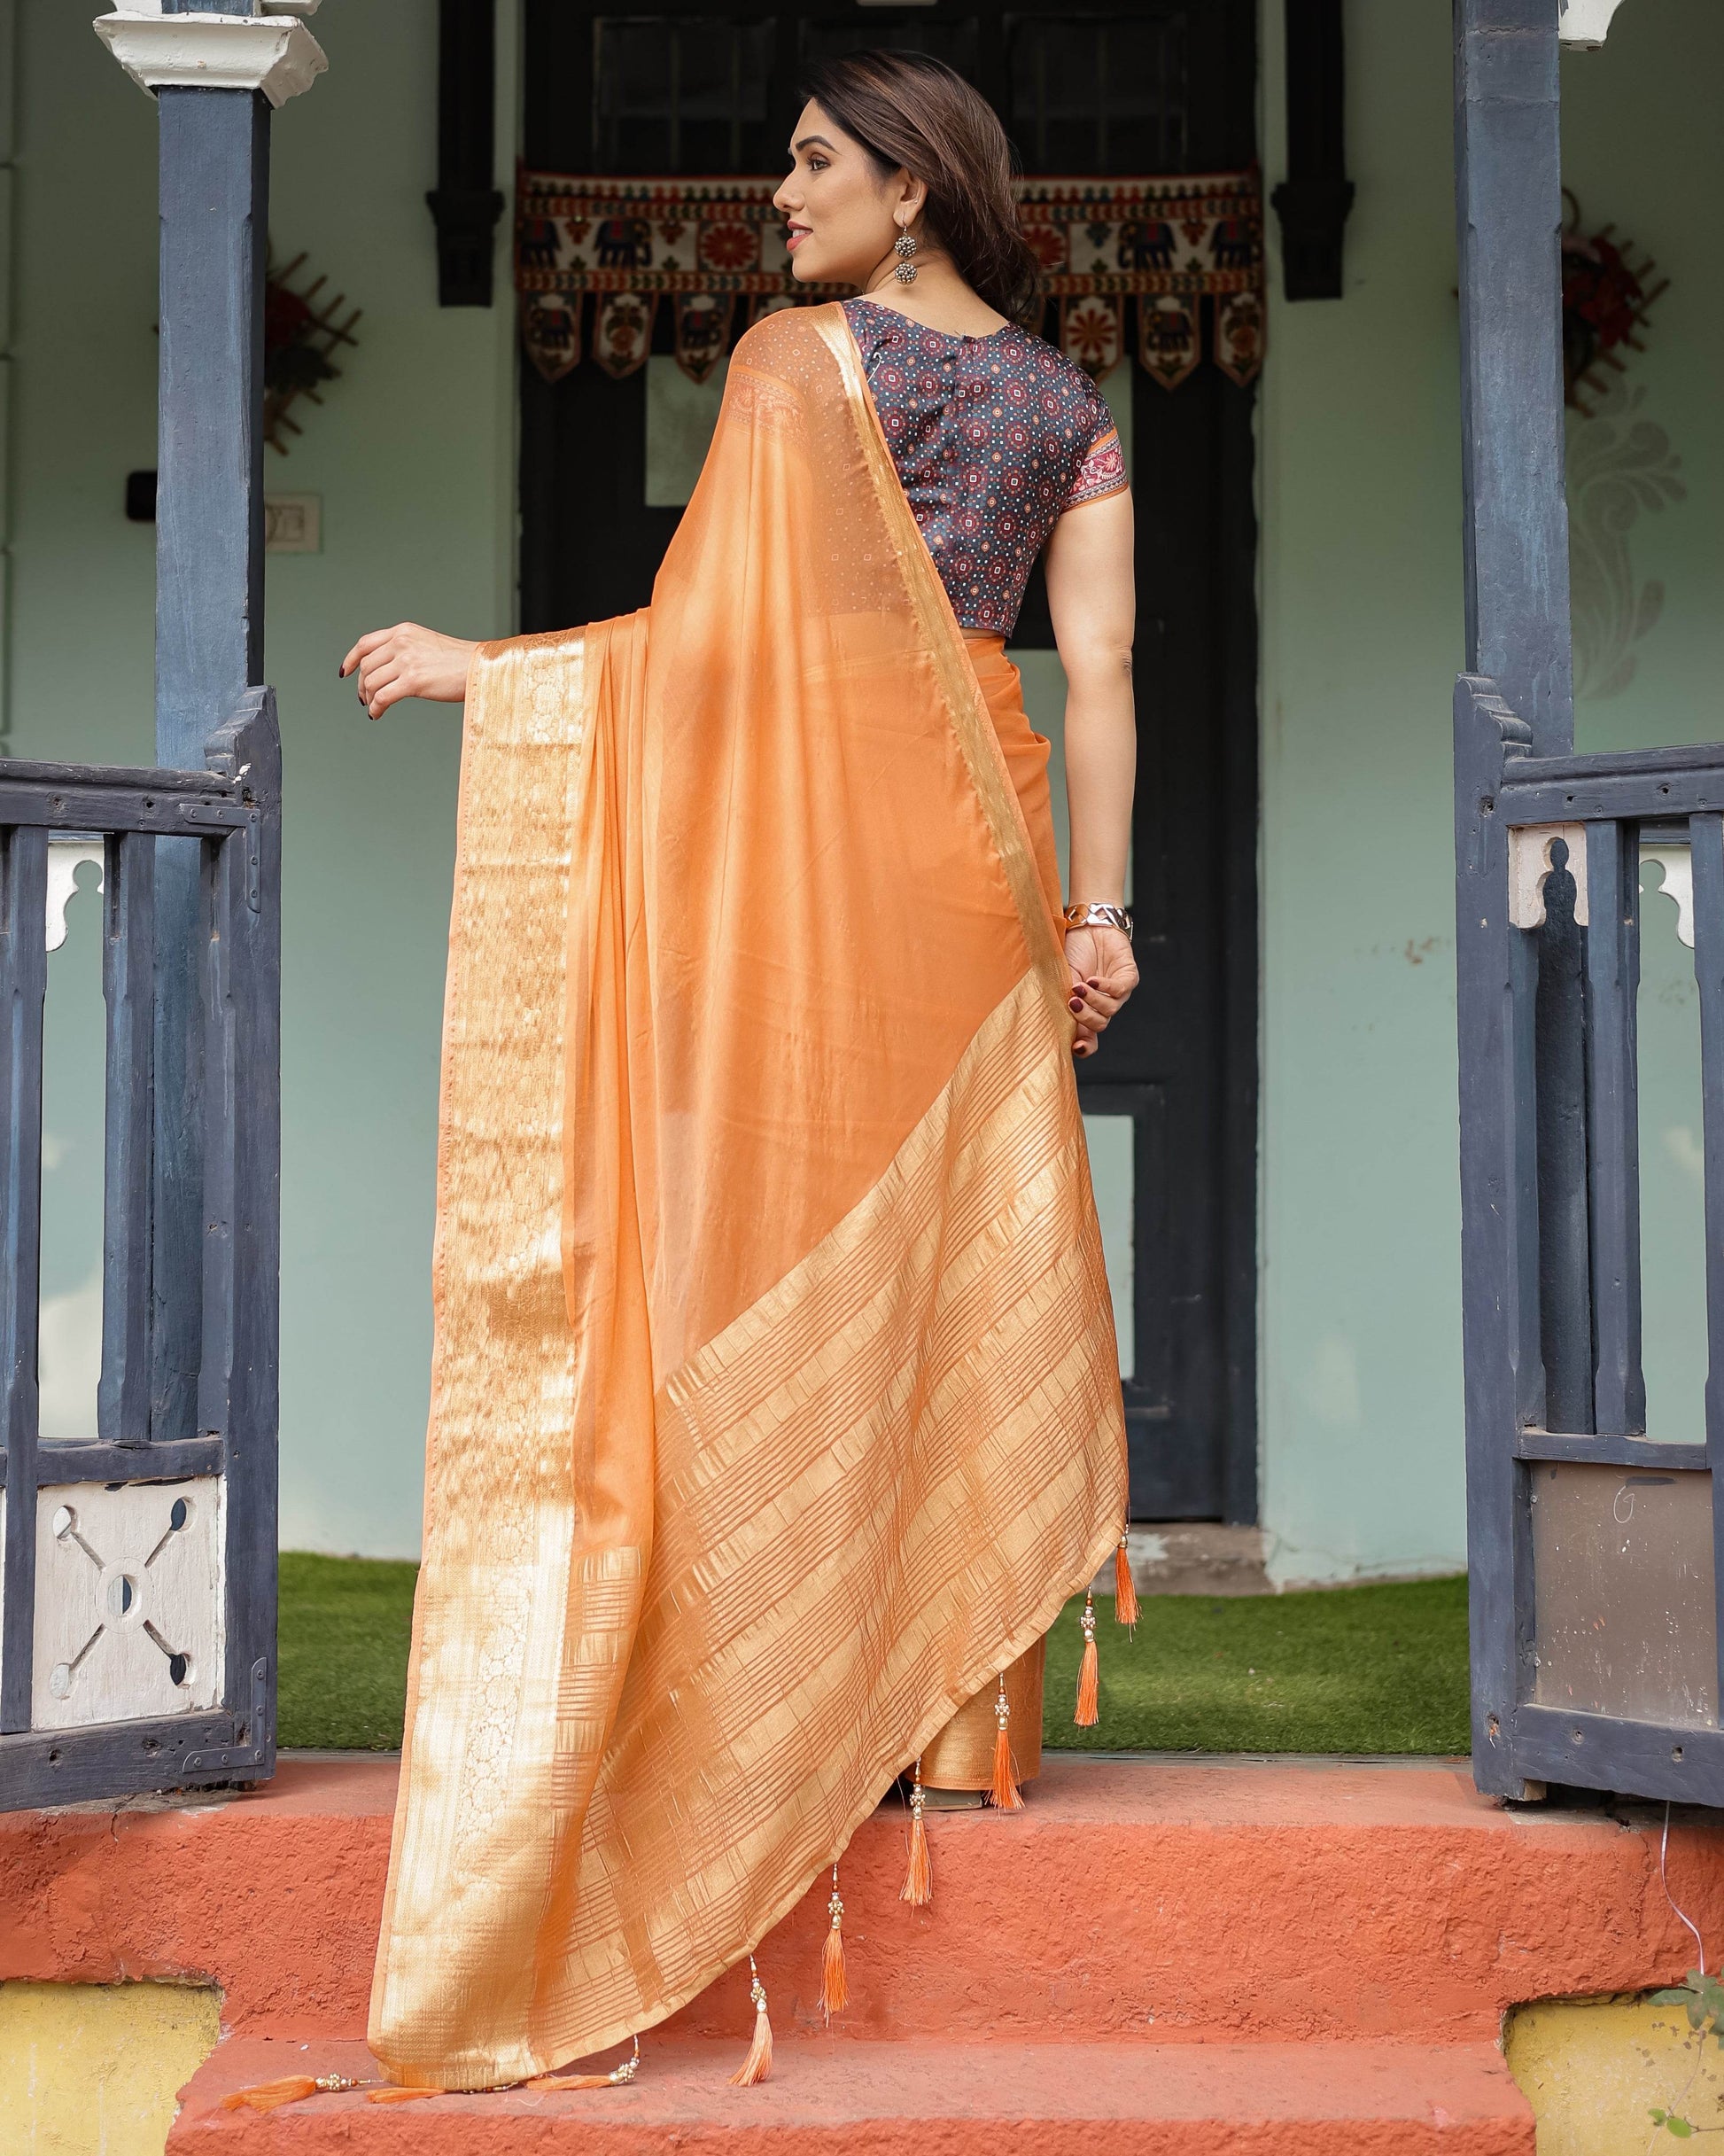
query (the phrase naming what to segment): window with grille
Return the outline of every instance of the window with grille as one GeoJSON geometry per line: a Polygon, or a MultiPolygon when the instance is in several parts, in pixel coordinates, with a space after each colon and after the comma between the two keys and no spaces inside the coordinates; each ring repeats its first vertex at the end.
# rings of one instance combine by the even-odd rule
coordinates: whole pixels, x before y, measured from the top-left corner
{"type": "Polygon", "coordinates": [[[1184,163],[1186,92],[1184,21],[1179,13],[1159,19],[1091,18],[1062,12],[1010,15],[1006,19],[1007,125],[1029,170],[1065,174],[1154,173],[1181,170],[1184,163]]]}
{"type": "Polygon", "coordinates": [[[801,27],[800,58],[804,66],[843,57],[853,52],[885,45],[896,50],[928,53],[972,79],[976,72],[978,38],[976,20],[972,17],[934,21],[893,19],[872,23],[834,25],[804,21],[801,27]]]}
{"type": "Polygon", "coordinates": [[[776,27],[772,18],[746,21],[712,18],[615,17],[595,19],[594,135],[601,170],[618,174],[718,174],[773,169],[783,160],[765,140],[776,27]]]}

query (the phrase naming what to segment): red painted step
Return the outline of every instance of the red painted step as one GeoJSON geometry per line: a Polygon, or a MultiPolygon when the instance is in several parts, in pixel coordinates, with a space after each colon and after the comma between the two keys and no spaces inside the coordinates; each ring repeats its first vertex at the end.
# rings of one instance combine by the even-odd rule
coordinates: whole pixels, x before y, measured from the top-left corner
{"type": "Polygon", "coordinates": [[[631,2087],[562,2095],[518,2092],[439,2098],[397,2106],[369,2106],[360,2095],[326,2096],[264,2116],[216,2108],[229,2089],[291,2072],[368,2072],[363,2046],[234,2040],[223,2044],[188,2088],[168,2156],[504,2156],[578,2147],[586,2156],[734,2156],[741,2144],[757,2156],[1534,2156],[1533,2116],[1493,2046],[1394,2043],[858,2043],[801,2039],[780,2044],[773,2080],[749,2091],[726,2086],[746,2045],[648,2036],[640,2079],[631,2087]]]}
{"type": "MultiPolygon", "coordinates": [[[[1022,1815],[950,1814],[930,1818],[936,1903],[921,1913],[900,1903],[905,1827],[889,1806],[858,1833],[843,1871],[852,1999],[845,2036],[981,2040],[1283,2041],[1403,2035],[1420,2042],[1491,2043],[1508,2004],[1541,1996],[1649,1988],[1681,1976],[1692,1946],[1665,1899],[1657,1867],[1659,1814],[1501,1810],[1476,1796],[1464,1768],[1440,1765],[1100,1759],[1052,1755],[1022,1815]]],[[[0,1976],[101,1982],[147,1976],[218,1982],[231,2031],[289,2037],[363,2037],[395,1783],[391,1760],[290,1760],[268,1791],[182,1805],[80,1809],[0,1817],[0,1976]]],[[[777,2026],[785,2035],[812,2024],[827,1887],[819,1884],[761,1950],[777,2026]]],[[[1724,1935],[1724,1831],[1681,1822],[1671,1833],[1672,1885],[1706,1936],[1724,1935]]],[[[750,2024],[744,1970],[726,1978],[671,2025],[685,2035],[743,2040],[750,2024]]]]}

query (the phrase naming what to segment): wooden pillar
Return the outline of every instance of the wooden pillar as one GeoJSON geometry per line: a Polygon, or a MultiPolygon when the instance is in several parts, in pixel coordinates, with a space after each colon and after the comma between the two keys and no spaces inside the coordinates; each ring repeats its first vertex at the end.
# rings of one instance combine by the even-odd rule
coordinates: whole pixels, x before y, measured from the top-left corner
{"type": "MultiPolygon", "coordinates": [[[[203,769],[206,745],[263,681],[262,343],[270,109],[307,88],[327,61],[300,16],[315,11],[317,0],[269,11],[242,0],[127,0],[93,26],[132,78],[158,101],[159,132],[159,362],[156,698],[158,763],[203,769]]],[[[155,1441],[189,1437],[196,1432],[204,1262],[201,989],[212,908],[201,844],[165,838],[159,846],[155,876],[156,1006],[149,1291],[149,1436],[155,1441]]]]}
{"type": "Polygon", "coordinates": [[[1463,395],[1466,667],[1456,690],[1456,789],[1464,1304],[1474,1778],[1481,1789],[1523,1799],[1542,1793],[1518,1770],[1511,1736],[1532,1670],[1530,1513],[1516,1447],[1521,1431],[1542,1426],[1580,1436],[1593,1429],[1593,1359],[1585,1077],[1584,943],[1566,874],[1546,882],[1547,921],[1536,940],[1507,922],[1507,833],[1496,805],[1506,759],[1571,751],[1573,720],[1560,292],[1559,0],[1455,0],[1456,157],[1463,395]]]}
{"type": "MultiPolygon", "coordinates": [[[[156,669],[157,759],[163,765],[202,768],[206,742],[263,676],[262,310],[268,219],[268,104],[256,90],[159,89],[160,317],[156,669]]],[[[199,844],[162,840],[156,869],[158,977],[152,1244],[151,1436],[159,1440],[194,1435],[200,1345],[203,1219],[199,941],[206,905],[199,844]]]]}
{"type": "Polygon", "coordinates": [[[1342,297],[1344,228],[1356,191],[1346,171],[1344,29],[1342,0],[1285,0],[1285,60],[1286,88],[1287,176],[1270,196],[1281,224],[1284,295],[1288,301],[1342,297]]]}
{"type": "Polygon", "coordinates": [[[1535,754],[1564,754],[1573,745],[1561,340],[1558,0],[1455,0],[1456,151],[1462,346],[1467,672],[1491,679],[1512,712],[1530,725],[1535,754]]]}
{"type": "Polygon", "coordinates": [[[495,49],[495,0],[439,0],[439,38],[438,185],[426,197],[437,230],[440,307],[492,305],[493,234],[505,198],[493,184],[495,49]]]}

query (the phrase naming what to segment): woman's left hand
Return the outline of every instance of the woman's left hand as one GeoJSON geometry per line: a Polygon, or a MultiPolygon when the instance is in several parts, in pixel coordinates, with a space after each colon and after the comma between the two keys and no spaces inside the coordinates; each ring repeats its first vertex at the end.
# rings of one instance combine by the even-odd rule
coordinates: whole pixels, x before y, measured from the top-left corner
{"type": "Polygon", "coordinates": [[[1138,985],[1138,977],[1130,938],[1119,929],[1099,925],[1067,931],[1063,944],[1072,984],[1068,1005],[1077,1028],[1072,1048],[1075,1056],[1084,1058],[1098,1052],[1099,1036],[1138,985]]]}
{"type": "Polygon", "coordinates": [[[373,720],[403,698],[459,703],[464,699],[469,669],[478,645],[472,641],[452,637],[411,622],[362,635],[342,661],[338,673],[343,679],[357,670],[359,699],[373,720]]]}

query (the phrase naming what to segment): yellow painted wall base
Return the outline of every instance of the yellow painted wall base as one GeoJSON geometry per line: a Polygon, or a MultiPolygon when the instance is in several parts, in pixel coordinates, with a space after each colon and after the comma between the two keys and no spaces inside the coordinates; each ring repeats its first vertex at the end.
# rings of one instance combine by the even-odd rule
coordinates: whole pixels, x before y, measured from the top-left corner
{"type": "Polygon", "coordinates": [[[1724,2051],[1715,2035],[1704,2040],[1690,2028],[1681,2004],[1658,2005],[1639,1998],[1545,2003],[1517,2008],[1510,2016],[1505,2045],[1509,2068],[1536,2114],[1538,2156],[1625,2156],[1625,2152],[1674,2148],[1689,2138],[1653,2127],[1654,2110],[1674,2113],[1697,2130],[1724,2129],[1724,2051]]]}
{"type": "Polygon", "coordinates": [[[107,1986],[12,1981],[0,1983],[0,2118],[6,2121],[4,2145],[35,2156],[161,2156],[176,2112],[176,2095],[214,2049],[219,2035],[219,1995],[214,1989],[140,1982],[107,1986]]]}

